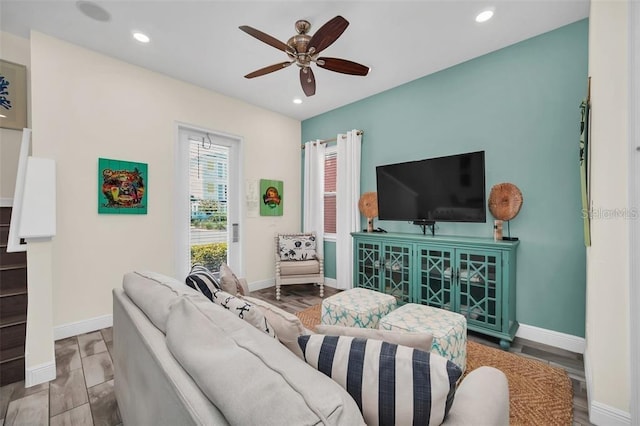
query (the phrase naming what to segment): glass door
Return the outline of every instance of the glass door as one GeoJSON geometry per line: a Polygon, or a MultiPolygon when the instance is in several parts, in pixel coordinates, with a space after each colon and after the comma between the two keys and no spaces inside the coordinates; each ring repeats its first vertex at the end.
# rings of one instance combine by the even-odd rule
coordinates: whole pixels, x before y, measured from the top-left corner
{"type": "Polygon", "coordinates": [[[176,215],[179,232],[178,238],[180,249],[178,256],[178,273],[183,277],[194,263],[201,263],[214,272],[219,271],[221,263],[226,263],[238,273],[242,273],[240,261],[240,183],[239,139],[225,135],[188,128],[179,127],[177,172],[180,176],[178,192],[180,199],[180,208],[176,215]]]}

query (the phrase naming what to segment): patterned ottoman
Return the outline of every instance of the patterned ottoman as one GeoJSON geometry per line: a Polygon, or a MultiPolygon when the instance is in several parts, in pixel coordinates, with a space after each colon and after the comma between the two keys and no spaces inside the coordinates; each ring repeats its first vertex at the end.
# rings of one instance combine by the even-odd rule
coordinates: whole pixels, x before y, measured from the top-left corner
{"type": "Polygon", "coordinates": [[[450,360],[459,366],[464,373],[466,366],[466,356],[467,326],[465,317],[460,314],[420,304],[408,303],[387,315],[380,320],[378,328],[384,330],[400,330],[414,332],[430,332],[433,336],[432,351],[450,360]]]}
{"type": "Polygon", "coordinates": [[[367,289],[359,288],[354,288],[336,294],[323,300],[321,314],[321,323],[327,325],[337,325],[364,328],[378,328],[378,323],[381,318],[393,310],[396,306],[397,302],[394,296],[367,289]]]}

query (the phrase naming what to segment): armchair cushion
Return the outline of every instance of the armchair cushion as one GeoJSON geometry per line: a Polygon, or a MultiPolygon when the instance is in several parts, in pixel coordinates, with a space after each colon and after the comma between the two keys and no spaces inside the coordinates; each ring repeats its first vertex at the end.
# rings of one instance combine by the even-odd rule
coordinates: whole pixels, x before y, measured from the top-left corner
{"type": "Polygon", "coordinates": [[[278,249],[279,255],[281,260],[292,260],[301,261],[315,259],[317,258],[316,249],[316,239],[314,234],[291,234],[287,235],[279,235],[278,249]]]}
{"type": "Polygon", "coordinates": [[[300,260],[302,261],[288,262],[280,262],[280,276],[298,275],[302,275],[319,274],[320,270],[320,266],[318,260],[300,260]]]}

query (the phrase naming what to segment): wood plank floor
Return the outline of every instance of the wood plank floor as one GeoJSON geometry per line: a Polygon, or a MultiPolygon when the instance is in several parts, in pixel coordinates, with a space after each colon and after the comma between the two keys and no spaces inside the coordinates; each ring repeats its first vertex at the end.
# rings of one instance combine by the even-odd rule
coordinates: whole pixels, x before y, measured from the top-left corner
{"type": "MultiPolygon", "coordinates": [[[[74,425],[116,426],[122,423],[113,391],[113,367],[111,359],[112,343],[112,328],[57,341],[55,345],[57,377],[54,381],[25,389],[22,381],[0,388],[0,426],[35,425],[74,425]]],[[[581,355],[517,338],[512,345],[512,352],[565,369],[572,380],[574,392],[574,426],[588,426],[587,401],[583,359],[581,355]]],[[[318,288],[311,285],[293,285],[282,287],[282,301],[276,301],[274,287],[252,292],[252,296],[262,299],[293,313],[300,311],[321,302],[318,288]]],[[[480,335],[470,334],[468,339],[499,348],[497,343],[480,335]]],[[[325,297],[337,293],[335,289],[325,286],[325,297]]]]}

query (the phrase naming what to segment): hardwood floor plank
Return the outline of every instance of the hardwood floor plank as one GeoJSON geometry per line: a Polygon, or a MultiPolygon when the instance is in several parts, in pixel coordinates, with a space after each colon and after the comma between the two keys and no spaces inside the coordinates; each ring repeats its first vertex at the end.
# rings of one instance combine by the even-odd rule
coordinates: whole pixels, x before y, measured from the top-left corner
{"type": "Polygon", "coordinates": [[[85,377],[86,387],[89,388],[107,381],[113,379],[114,376],[113,371],[113,367],[111,358],[105,347],[105,351],[100,353],[82,358],[83,368],[85,377]]]}
{"type": "Polygon", "coordinates": [[[122,422],[119,411],[118,409],[114,391],[114,381],[111,380],[88,389],[89,397],[95,426],[114,426],[119,424],[122,422]]]}
{"type": "Polygon", "coordinates": [[[65,374],[61,375],[51,382],[50,389],[50,397],[51,409],[50,416],[55,416],[71,409],[75,408],[88,402],[88,396],[82,369],[74,369],[65,374]]]}
{"type": "Polygon", "coordinates": [[[89,403],[87,403],[80,406],[64,412],[51,418],[50,421],[50,426],[92,426],[94,425],[92,417],[91,410],[89,403]]]}
{"type": "Polygon", "coordinates": [[[46,389],[37,393],[18,399],[11,401],[8,406],[6,417],[4,422],[5,426],[32,425],[44,425],[48,424],[49,418],[49,393],[46,389]]]}
{"type": "Polygon", "coordinates": [[[77,336],[80,350],[80,354],[82,358],[93,355],[103,352],[107,351],[106,345],[103,339],[100,331],[84,334],[77,336]]]}

